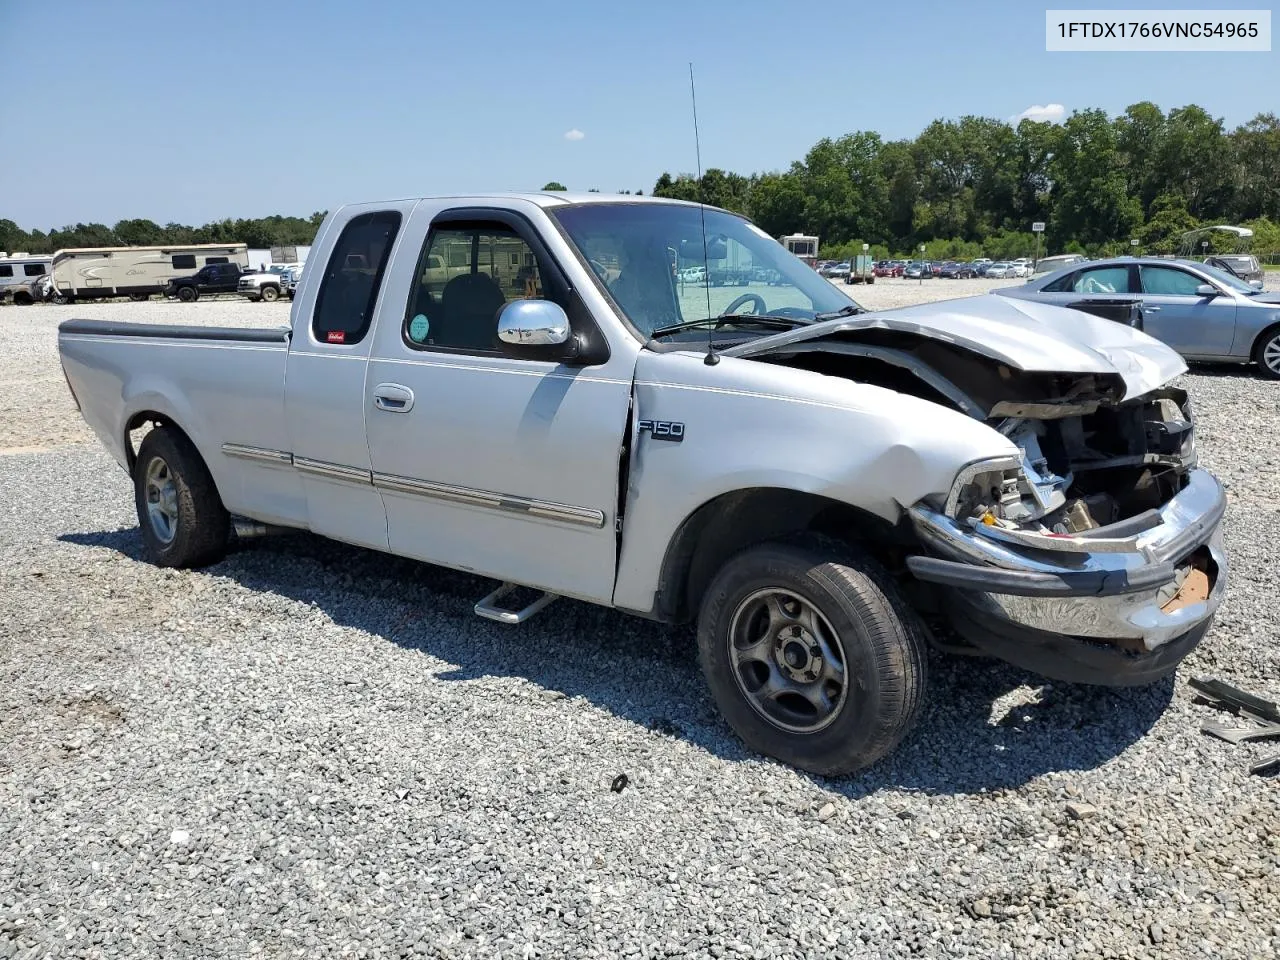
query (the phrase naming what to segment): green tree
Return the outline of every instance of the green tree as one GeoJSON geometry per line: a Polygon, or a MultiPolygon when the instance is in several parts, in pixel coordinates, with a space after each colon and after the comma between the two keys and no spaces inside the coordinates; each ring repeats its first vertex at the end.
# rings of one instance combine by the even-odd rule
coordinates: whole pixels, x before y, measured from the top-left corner
{"type": "Polygon", "coordinates": [[[1103,110],[1091,109],[1073,113],[1064,124],[1050,168],[1054,183],[1052,220],[1055,235],[1060,241],[1071,238],[1088,245],[1099,245],[1130,236],[1133,229],[1142,222],[1141,201],[1129,195],[1117,143],[1116,131],[1103,110]]]}
{"type": "Polygon", "coordinates": [[[567,187],[561,183],[553,180],[543,185],[542,190],[545,191],[566,191],[567,187]]]}

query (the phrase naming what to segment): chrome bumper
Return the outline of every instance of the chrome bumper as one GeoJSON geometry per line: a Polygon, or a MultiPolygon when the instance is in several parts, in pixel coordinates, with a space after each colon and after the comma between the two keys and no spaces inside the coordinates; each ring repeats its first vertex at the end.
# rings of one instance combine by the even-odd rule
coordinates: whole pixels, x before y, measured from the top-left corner
{"type": "Polygon", "coordinates": [[[1228,570],[1220,529],[1227,499],[1220,483],[1205,470],[1193,470],[1184,489],[1158,510],[1077,536],[1048,536],[963,524],[920,504],[909,511],[917,535],[931,555],[908,558],[908,564],[916,578],[963,591],[964,600],[989,620],[993,618],[1040,633],[1105,641],[1131,653],[1151,652],[1190,633],[1214,615],[1225,594],[1228,570]],[[1208,596],[1192,601],[1178,595],[1185,582],[1198,569],[1208,577],[1208,596]]]}

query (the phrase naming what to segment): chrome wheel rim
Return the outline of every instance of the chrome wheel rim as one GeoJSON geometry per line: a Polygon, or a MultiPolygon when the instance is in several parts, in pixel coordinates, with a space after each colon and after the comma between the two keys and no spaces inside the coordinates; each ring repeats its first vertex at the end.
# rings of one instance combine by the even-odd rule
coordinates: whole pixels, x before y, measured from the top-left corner
{"type": "Polygon", "coordinates": [[[1280,374],[1280,335],[1276,335],[1264,346],[1262,356],[1263,362],[1269,370],[1276,374],[1280,374]]]}
{"type": "Polygon", "coordinates": [[[178,512],[176,483],[166,461],[156,456],[149,462],[146,473],[144,487],[148,520],[154,534],[163,543],[170,543],[175,536],[178,523],[178,512]]]}
{"type": "Polygon", "coordinates": [[[766,588],[753,593],[740,602],[731,619],[728,638],[731,665],[738,687],[754,710],[775,727],[790,732],[807,734],[819,732],[833,722],[847,700],[846,656],[838,636],[825,617],[810,602],[795,593],[779,588],[766,588]]]}

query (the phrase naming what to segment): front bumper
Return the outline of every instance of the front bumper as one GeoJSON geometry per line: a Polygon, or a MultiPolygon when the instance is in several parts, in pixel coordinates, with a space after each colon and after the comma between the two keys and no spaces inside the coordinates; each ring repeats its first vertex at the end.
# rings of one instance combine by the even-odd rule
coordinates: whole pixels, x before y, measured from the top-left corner
{"type": "Polygon", "coordinates": [[[1228,569],[1220,528],[1226,504],[1224,488],[1205,470],[1192,470],[1185,488],[1158,510],[1076,536],[1047,536],[965,525],[920,504],[909,511],[917,535],[929,554],[908,558],[908,565],[916,578],[945,588],[952,625],[970,642],[993,655],[1057,679],[1110,685],[1145,683],[1171,672],[1200,639],[1225,595],[1228,569]]]}

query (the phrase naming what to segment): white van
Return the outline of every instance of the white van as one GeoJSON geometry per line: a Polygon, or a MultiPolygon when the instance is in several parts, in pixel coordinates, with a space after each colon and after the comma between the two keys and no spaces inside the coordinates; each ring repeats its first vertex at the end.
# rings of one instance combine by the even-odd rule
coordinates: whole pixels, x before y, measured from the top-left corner
{"type": "Polygon", "coordinates": [[[58,251],[53,255],[52,272],[55,302],[128,296],[136,300],[144,300],[154,294],[162,294],[170,279],[191,275],[208,264],[237,263],[244,269],[248,266],[248,244],[228,244],[173,245],[141,247],[73,248],[58,251]]]}
{"type": "Polygon", "coordinates": [[[32,285],[50,272],[53,257],[47,254],[33,255],[25,252],[15,253],[11,255],[0,252],[0,303],[11,299],[15,305],[25,305],[33,303],[35,299],[32,285]]]}

